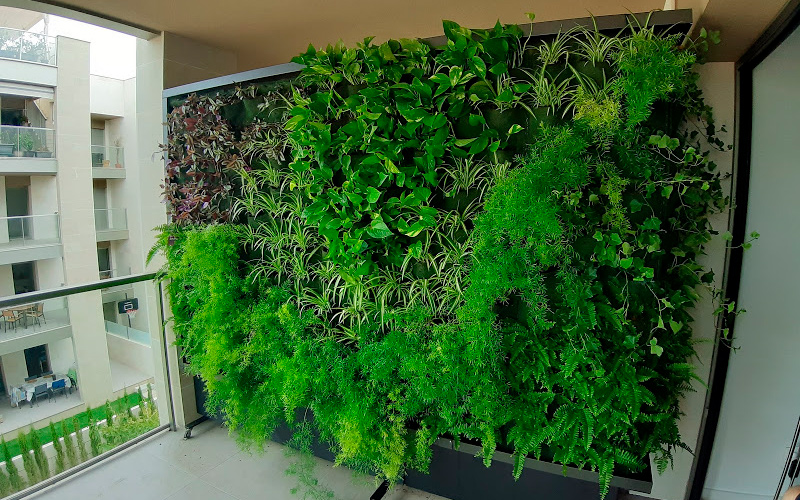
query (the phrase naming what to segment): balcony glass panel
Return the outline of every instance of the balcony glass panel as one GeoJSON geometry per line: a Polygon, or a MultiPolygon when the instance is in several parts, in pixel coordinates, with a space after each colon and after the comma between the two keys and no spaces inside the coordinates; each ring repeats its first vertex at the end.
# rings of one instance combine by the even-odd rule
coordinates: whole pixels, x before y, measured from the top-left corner
{"type": "Polygon", "coordinates": [[[0,128],[0,157],[20,157],[43,158],[53,158],[55,155],[55,149],[56,145],[54,129],[32,127],[10,126],[2,125],[0,128]]]}
{"type": "Polygon", "coordinates": [[[92,145],[91,148],[92,168],[124,168],[124,147],[110,146],[92,145]]]}
{"type": "Polygon", "coordinates": [[[50,65],[56,65],[56,37],[9,28],[0,28],[0,57],[5,58],[50,65]]]}
{"type": "Polygon", "coordinates": [[[110,231],[127,230],[127,210],[124,208],[112,208],[108,209],[95,209],[95,223],[96,231],[110,231]]]}
{"type": "Polygon", "coordinates": [[[12,247],[36,245],[60,242],[60,220],[58,214],[19,216],[9,217],[0,217],[0,249],[12,247]]]}

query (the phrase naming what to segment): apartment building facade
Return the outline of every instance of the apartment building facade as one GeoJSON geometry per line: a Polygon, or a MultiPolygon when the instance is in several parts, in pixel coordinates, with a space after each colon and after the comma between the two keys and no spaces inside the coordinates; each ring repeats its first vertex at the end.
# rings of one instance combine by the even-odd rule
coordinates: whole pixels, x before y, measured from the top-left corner
{"type": "MultiPolygon", "coordinates": [[[[89,42],[32,32],[30,28],[46,18],[41,14],[37,17],[4,15],[0,35],[0,291],[0,297],[88,283],[144,271],[142,235],[150,231],[132,207],[139,183],[136,153],[136,79],[121,80],[89,74],[89,42]]],[[[131,391],[153,379],[153,364],[148,325],[155,311],[149,311],[142,284],[132,284],[32,303],[2,311],[0,330],[0,436],[14,432],[23,425],[44,426],[50,419],[63,418],[131,391]],[[68,379],[78,394],[55,405],[28,403],[28,389],[51,375],[68,379]],[[138,307],[136,315],[120,314],[120,304],[137,298],[138,307]]]]}

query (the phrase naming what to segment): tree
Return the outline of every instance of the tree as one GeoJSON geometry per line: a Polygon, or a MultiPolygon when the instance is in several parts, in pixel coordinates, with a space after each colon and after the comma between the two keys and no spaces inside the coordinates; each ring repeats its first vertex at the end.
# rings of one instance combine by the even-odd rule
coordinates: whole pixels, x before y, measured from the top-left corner
{"type": "Polygon", "coordinates": [[[57,433],[56,428],[52,420],[49,425],[50,432],[53,439],[52,442],[56,455],[55,474],[58,474],[66,470],[66,457],[64,447],[61,442],[57,433]]]}
{"type": "Polygon", "coordinates": [[[34,454],[34,459],[40,475],[41,481],[50,477],[50,467],[49,462],[44,452],[42,443],[39,434],[31,426],[30,437],[30,444],[34,454]]]}
{"type": "Polygon", "coordinates": [[[0,446],[5,462],[11,488],[14,492],[20,490],[24,487],[24,483],[10,453],[7,443],[3,437],[0,441],[0,446]]]}
{"type": "Polygon", "coordinates": [[[72,422],[75,430],[76,438],[78,444],[78,448],[80,461],[78,463],[86,461],[88,458],[88,453],[86,449],[84,437],[80,424],[77,417],[73,417],[72,422]]]}
{"type": "Polygon", "coordinates": [[[72,467],[78,464],[77,451],[74,442],[68,429],[66,424],[66,420],[62,420],[60,424],[62,434],[64,438],[64,443],[67,460],[67,468],[72,467]]]}
{"type": "Polygon", "coordinates": [[[35,462],[31,453],[31,449],[26,435],[24,432],[20,431],[17,439],[19,444],[23,462],[23,466],[27,476],[28,483],[32,485],[39,482],[39,473],[35,462]]]}

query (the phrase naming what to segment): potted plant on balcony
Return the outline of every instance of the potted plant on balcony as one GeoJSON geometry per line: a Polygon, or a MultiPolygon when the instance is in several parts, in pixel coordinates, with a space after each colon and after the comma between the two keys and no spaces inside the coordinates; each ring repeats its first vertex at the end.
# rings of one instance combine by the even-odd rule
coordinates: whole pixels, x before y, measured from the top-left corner
{"type": "Polygon", "coordinates": [[[34,146],[34,141],[33,136],[29,131],[24,133],[20,133],[20,137],[19,142],[20,148],[23,152],[23,156],[28,157],[35,157],[34,146]]]}
{"type": "Polygon", "coordinates": [[[116,159],[115,168],[119,169],[123,168],[121,161],[122,147],[122,143],[121,138],[117,138],[115,141],[115,153],[116,159]]]}

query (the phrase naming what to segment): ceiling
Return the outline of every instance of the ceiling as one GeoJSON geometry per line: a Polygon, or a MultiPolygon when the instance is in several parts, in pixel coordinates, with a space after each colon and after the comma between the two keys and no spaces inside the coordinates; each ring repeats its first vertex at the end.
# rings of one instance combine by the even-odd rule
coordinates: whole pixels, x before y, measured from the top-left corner
{"type": "MultiPolygon", "coordinates": [[[[483,0],[228,0],[82,0],[0,0],[0,4],[12,5],[87,20],[87,13],[113,20],[118,29],[122,23],[154,32],[166,31],[235,53],[239,71],[287,62],[311,43],[317,46],[340,40],[352,44],[370,35],[379,39],[436,36],[442,34],[441,19],[450,19],[470,27],[489,27],[499,19],[501,23],[528,23],[525,12],[535,12],[537,21],[542,21],[647,11],[664,8],[665,0],[501,0],[494,3],[483,0]],[[64,7],[81,11],[70,16],[64,7]]],[[[785,0],[666,0],[667,5],[677,8],[692,8],[700,26],[722,31],[723,44],[715,49],[712,59],[736,61],[785,6],[785,0]]],[[[145,30],[127,30],[139,36],[147,35],[145,30]]]]}
{"type": "Polygon", "coordinates": [[[351,44],[371,35],[379,39],[434,36],[442,34],[441,19],[450,19],[470,27],[491,27],[498,19],[503,23],[530,23],[525,13],[534,12],[538,21],[635,12],[645,12],[664,7],[664,0],[501,0],[495,3],[484,0],[230,0],[223,2],[211,0],[66,0],[58,3],[157,31],[167,31],[237,53],[239,71],[287,62],[310,44],[324,45],[341,39],[351,44]]]}

